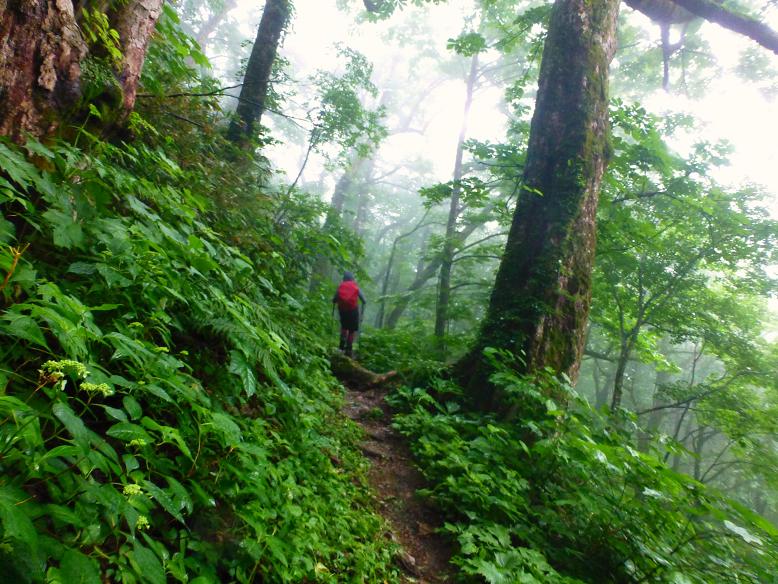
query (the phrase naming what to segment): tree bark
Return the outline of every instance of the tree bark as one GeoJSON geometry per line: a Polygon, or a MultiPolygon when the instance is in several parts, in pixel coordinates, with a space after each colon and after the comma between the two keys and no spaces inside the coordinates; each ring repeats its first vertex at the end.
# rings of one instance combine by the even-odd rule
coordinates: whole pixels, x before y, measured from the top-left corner
{"type": "Polygon", "coordinates": [[[608,160],[608,67],[615,50],[618,1],[557,0],[553,9],[541,66],[538,95],[532,123],[522,189],[484,323],[473,349],[457,366],[458,376],[483,406],[493,405],[493,392],[488,386],[489,369],[481,354],[485,347],[508,349],[525,360],[517,365],[518,371],[532,371],[547,367],[576,380],[583,350],[591,295],[591,275],[594,257],[596,229],[595,219],[601,179],[608,160]]]}
{"type": "MultiPolygon", "coordinates": [[[[81,33],[72,0],[6,0],[0,18],[0,133],[20,142],[27,136],[40,137],[52,134],[66,118],[82,116],[87,104],[82,103],[85,83],[95,83],[95,79],[84,80],[82,67],[90,53],[88,45],[81,33]]],[[[162,0],[131,0],[106,13],[120,37],[119,43],[123,58],[114,74],[116,82],[103,88],[106,94],[121,93],[121,99],[117,99],[117,121],[124,120],[133,107],[141,71],[149,41],[161,12],[162,0]]]]}
{"type": "MultiPolygon", "coordinates": [[[[451,280],[456,232],[456,225],[460,210],[461,181],[463,173],[463,161],[464,145],[478,72],[478,53],[471,57],[470,69],[466,84],[466,92],[462,123],[457,143],[453,176],[453,184],[438,283],[438,292],[435,316],[434,334],[441,342],[445,334],[448,322],[448,311],[450,296],[451,280]]],[[[445,347],[441,344],[440,350],[445,353],[445,347]]]]}
{"type": "Polygon", "coordinates": [[[111,20],[120,37],[120,41],[123,58],[119,79],[123,89],[123,98],[124,112],[128,113],[133,109],[137,92],[138,85],[149,42],[161,13],[163,0],[135,0],[125,3],[117,2],[118,8],[116,14],[111,20]]]}
{"type": "Polygon", "coordinates": [[[78,27],[71,2],[56,2],[52,0],[35,0],[24,2],[18,0],[6,3],[0,19],[0,133],[20,142],[27,133],[37,137],[51,133],[58,125],[60,112],[75,106],[81,95],[81,63],[89,51],[78,27]]]}
{"type": "Polygon", "coordinates": [[[228,139],[243,145],[248,145],[255,133],[255,129],[260,123],[265,106],[271,73],[282,32],[288,21],[291,11],[290,0],[266,0],[265,6],[245,74],[234,119],[230,125],[228,132],[228,139]]]}
{"type": "Polygon", "coordinates": [[[425,285],[431,279],[435,276],[440,267],[442,259],[441,255],[435,255],[422,271],[417,272],[416,276],[411,284],[397,301],[388,316],[386,322],[386,328],[391,329],[396,328],[400,318],[408,306],[415,292],[425,285]]]}
{"type": "Polygon", "coordinates": [[[734,12],[715,0],[625,0],[627,5],[659,23],[672,24],[684,23],[696,16],[717,24],[727,29],[750,38],[764,47],[778,54],[778,33],[763,23],[752,17],[734,12]]]}

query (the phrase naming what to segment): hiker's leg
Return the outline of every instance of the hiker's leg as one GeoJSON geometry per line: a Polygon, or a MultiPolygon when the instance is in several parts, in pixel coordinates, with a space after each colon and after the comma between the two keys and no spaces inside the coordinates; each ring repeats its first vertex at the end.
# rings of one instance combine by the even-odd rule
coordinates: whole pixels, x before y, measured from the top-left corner
{"type": "Polygon", "coordinates": [[[345,354],[350,357],[352,356],[353,352],[353,342],[355,331],[349,330],[347,335],[346,346],[345,354]]]}
{"type": "Polygon", "coordinates": [[[342,351],[346,349],[348,335],[349,331],[345,328],[341,328],[340,335],[340,340],[339,349],[342,351]]]}

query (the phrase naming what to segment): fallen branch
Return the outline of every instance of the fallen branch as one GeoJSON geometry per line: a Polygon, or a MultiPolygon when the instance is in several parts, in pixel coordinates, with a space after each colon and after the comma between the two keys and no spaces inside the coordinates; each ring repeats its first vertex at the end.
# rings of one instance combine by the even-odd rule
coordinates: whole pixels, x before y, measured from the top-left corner
{"type": "Polygon", "coordinates": [[[331,370],[334,376],[352,390],[364,391],[382,385],[397,376],[397,371],[392,371],[382,374],[377,374],[364,368],[356,361],[339,352],[334,352],[331,357],[331,370]]]}

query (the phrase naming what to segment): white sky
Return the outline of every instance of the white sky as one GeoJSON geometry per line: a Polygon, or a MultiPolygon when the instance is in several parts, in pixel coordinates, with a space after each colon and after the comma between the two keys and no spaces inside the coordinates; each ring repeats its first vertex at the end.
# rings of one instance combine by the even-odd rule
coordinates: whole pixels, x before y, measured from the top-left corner
{"type": "MultiPolygon", "coordinates": [[[[778,215],[778,103],[767,99],[758,89],[734,77],[721,76],[712,83],[704,98],[692,100],[658,91],[644,99],[643,104],[648,110],[658,114],[668,110],[692,113],[699,120],[698,135],[713,141],[726,138],[734,147],[730,167],[721,171],[717,179],[730,184],[753,182],[764,185],[773,195],[771,205],[774,216],[778,215]]],[[[386,62],[388,51],[398,51],[382,42],[377,32],[387,29],[401,14],[385,23],[354,23],[352,17],[338,10],[334,0],[295,0],[294,22],[282,49],[284,55],[294,63],[301,77],[317,69],[330,67],[335,55],[334,43],[341,42],[362,52],[374,62],[386,62]]],[[[450,83],[430,97],[434,100],[433,109],[437,114],[423,136],[405,135],[383,145],[381,155],[393,162],[412,151],[418,151],[432,160],[437,178],[447,181],[453,164],[454,146],[461,119],[464,90],[463,84],[450,83]]],[[[501,96],[501,89],[478,93],[471,115],[470,137],[499,140],[504,136],[504,121],[496,108],[501,96]]],[[[469,12],[470,0],[450,0],[447,4],[425,8],[437,42],[444,48],[447,39],[458,35],[463,27],[463,16],[469,12]]],[[[739,50],[754,43],[711,24],[703,24],[704,30],[719,61],[727,67],[734,66],[739,50]]],[[[260,12],[255,3],[244,0],[238,9],[247,40],[253,38],[260,12]]],[[[271,158],[290,175],[296,175],[299,153],[277,148],[271,154],[271,158]]],[[[680,140],[676,145],[680,150],[689,145],[680,140]]],[[[658,36],[658,27],[653,27],[653,34],[658,36]]]]}

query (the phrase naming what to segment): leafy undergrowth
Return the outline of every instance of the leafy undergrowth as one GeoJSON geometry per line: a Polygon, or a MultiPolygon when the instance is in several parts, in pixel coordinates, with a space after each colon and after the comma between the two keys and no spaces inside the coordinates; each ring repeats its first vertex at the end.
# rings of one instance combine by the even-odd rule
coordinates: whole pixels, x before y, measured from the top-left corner
{"type": "Polygon", "coordinates": [[[496,371],[492,378],[515,417],[510,422],[486,414],[466,412],[461,401],[450,397],[462,392],[451,382],[438,380],[427,389],[402,388],[391,398],[394,406],[404,412],[396,417],[395,426],[410,439],[413,451],[432,486],[425,493],[450,516],[445,528],[460,544],[455,560],[463,575],[492,583],[657,582],[689,583],[734,582],[773,582],[778,561],[778,532],[769,522],[689,477],[675,472],[653,455],[636,451],[627,434],[616,427],[630,425],[628,418],[616,424],[597,413],[568,386],[550,376],[533,380],[515,375],[505,364],[509,356],[492,353],[496,371]]]}
{"type": "MultiPolygon", "coordinates": [[[[82,135],[88,146],[27,144],[26,151],[0,142],[0,272],[2,299],[0,326],[0,571],[12,582],[157,583],[396,581],[391,548],[379,535],[382,521],[369,510],[361,457],[354,451],[355,427],[340,417],[341,392],[329,373],[325,350],[314,328],[301,326],[316,319],[292,297],[298,258],[305,255],[317,210],[295,196],[274,200],[255,193],[253,209],[225,212],[225,194],[210,189],[219,183],[219,169],[202,162],[185,168],[174,161],[173,144],[113,145],[82,135]],[[279,225],[294,237],[269,236],[279,225]],[[236,222],[232,235],[218,228],[236,222]]],[[[258,177],[250,172],[245,184],[257,185],[258,177]]]]}
{"type": "Polygon", "coordinates": [[[445,366],[434,349],[434,336],[419,329],[407,328],[398,330],[382,329],[367,329],[359,341],[359,360],[367,368],[376,372],[397,371],[404,384],[424,386],[430,379],[438,377],[445,366]]]}

